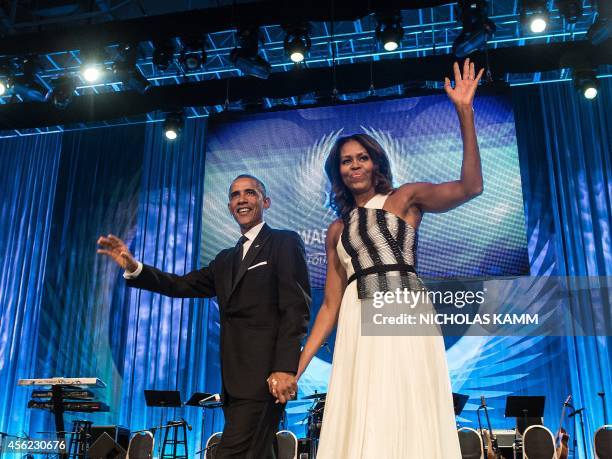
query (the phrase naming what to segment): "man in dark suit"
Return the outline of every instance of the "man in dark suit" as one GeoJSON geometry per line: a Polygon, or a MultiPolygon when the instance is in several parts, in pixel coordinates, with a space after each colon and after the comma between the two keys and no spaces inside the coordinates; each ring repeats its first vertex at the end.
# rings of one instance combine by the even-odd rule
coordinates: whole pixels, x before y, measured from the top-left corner
{"type": "Polygon", "coordinates": [[[235,247],[221,251],[207,267],[181,276],[164,272],[136,261],[123,241],[115,236],[100,237],[98,253],[108,255],[126,271],[124,275],[129,286],[149,290],[173,297],[217,297],[220,309],[221,332],[220,345],[225,425],[220,445],[217,451],[217,458],[247,458],[260,459],[274,456],[275,436],[286,401],[294,397],[297,389],[295,375],[297,371],[301,341],[306,332],[309,318],[310,288],[302,240],[296,232],[273,229],[263,222],[263,213],[271,204],[263,183],[255,177],[241,174],[230,185],[228,209],[240,227],[242,236],[235,247]]]}

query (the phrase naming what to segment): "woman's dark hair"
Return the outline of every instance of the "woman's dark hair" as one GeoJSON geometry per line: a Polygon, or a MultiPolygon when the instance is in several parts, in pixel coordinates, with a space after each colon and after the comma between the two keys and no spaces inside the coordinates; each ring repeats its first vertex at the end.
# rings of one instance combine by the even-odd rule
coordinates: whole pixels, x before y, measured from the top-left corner
{"type": "Polygon", "coordinates": [[[355,200],[353,195],[349,189],[344,183],[340,174],[340,156],[342,147],[349,141],[356,141],[364,147],[368,153],[374,164],[374,172],[373,177],[375,192],[383,194],[387,194],[393,189],[392,184],[393,181],[388,158],[385,151],[377,141],[368,134],[355,134],[339,138],[334,145],[325,163],[325,170],[331,183],[330,206],[339,217],[345,217],[355,206],[355,200]]]}

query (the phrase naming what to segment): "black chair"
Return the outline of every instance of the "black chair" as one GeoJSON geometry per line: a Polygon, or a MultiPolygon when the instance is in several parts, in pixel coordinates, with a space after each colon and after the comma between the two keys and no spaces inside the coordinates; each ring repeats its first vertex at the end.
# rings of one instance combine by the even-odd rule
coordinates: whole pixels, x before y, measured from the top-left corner
{"type": "Polygon", "coordinates": [[[533,425],[543,425],[543,417],[516,417],[516,430],[518,434],[522,436],[527,428],[533,425]]]}
{"type": "Polygon", "coordinates": [[[462,459],[484,459],[484,448],[481,436],[475,429],[467,427],[463,427],[457,430],[458,435],[462,459]]]}
{"type": "Polygon", "coordinates": [[[298,441],[296,436],[291,432],[287,430],[283,430],[276,433],[278,448],[278,459],[297,459],[298,445],[298,441]]]}
{"type": "Polygon", "coordinates": [[[531,425],[524,430],[522,442],[523,458],[526,459],[556,459],[555,439],[551,431],[542,425],[531,425]]]}
{"type": "Polygon", "coordinates": [[[612,459],[612,425],[604,425],[596,431],[594,437],[594,441],[595,459],[612,459]]]}
{"type": "Polygon", "coordinates": [[[207,440],[205,448],[206,448],[205,459],[212,459],[216,458],[216,451],[219,444],[221,440],[222,432],[216,432],[211,435],[207,440]]]}
{"type": "Polygon", "coordinates": [[[126,459],[150,459],[153,457],[154,443],[154,437],[152,433],[148,431],[136,433],[130,441],[128,448],[126,459]]]}

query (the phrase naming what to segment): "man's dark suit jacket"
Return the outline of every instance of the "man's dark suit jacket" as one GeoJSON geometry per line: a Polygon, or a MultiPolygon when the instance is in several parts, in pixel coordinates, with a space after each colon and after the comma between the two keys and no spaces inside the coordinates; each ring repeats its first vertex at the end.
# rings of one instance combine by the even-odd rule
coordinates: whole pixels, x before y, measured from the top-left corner
{"type": "Polygon", "coordinates": [[[182,276],[163,272],[146,264],[137,278],[128,280],[128,286],[149,290],[171,297],[217,297],[220,309],[221,333],[220,341],[221,365],[224,396],[239,399],[268,401],[271,397],[266,380],[272,371],[297,373],[301,342],[307,331],[311,295],[303,243],[298,234],[291,231],[270,229],[265,223],[241,263],[236,278],[232,280],[232,269],[236,248],[225,249],[218,254],[209,266],[182,276]]]}

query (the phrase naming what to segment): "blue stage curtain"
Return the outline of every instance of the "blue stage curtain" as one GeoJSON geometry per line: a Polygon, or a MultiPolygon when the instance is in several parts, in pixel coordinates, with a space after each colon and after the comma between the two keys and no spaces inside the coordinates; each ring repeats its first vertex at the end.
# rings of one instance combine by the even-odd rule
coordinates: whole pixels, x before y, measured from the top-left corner
{"type": "MultiPolygon", "coordinates": [[[[191,299],[173,299],[149,292],[129,289],[129,315],[123,368],[124,372],[120,421],[133,429],[142,429],[158,425],[163,422],[183,418],[194,424],[194,431],[188,435],[191,455],[200,447],[202,408],[163,409],[147,407],[144,398],[144,389],[169,390],[180,390],[184,402],[194,392],[214,391],[220,388],[208,381],[210,375],[214,380],[219,377],[208,369],[219,356],[215,355],[208,358],[209,330],[209,305],[214,305],[212,301],[191,299]]],[[[165,271],[181,274],[199,268],[200,236],[204,182],[205,136],[206,120],[189,120],[178,140],[174,142],[166,141],[161,124],[149,124],[146,129],[140,198],[134,238],[131,244],[132,250],[138,259],[165,271]]]]}
{"type": "MultiPolygon", "coordinates": [[[[528,234],[536,236],[530,238],[530,259],[539,261],[531,266],[533,275],[590,276],[610,276],[612,272],[612,254],[610,236],[612,215],[612,80],[602,79],[598,98],[589,102],[578,94],[570,82],[555,83],[514,89],[513,93],[519,152],[520,156],[528,234]]],[[[580,426],[576,426],[578,457],[584,458],[591,457],[592,438],[596,429],[604,423],[603,408],[598,392],[606,392],[608,414],[612,413],[612,337],[568,337],[564,344],[568,350],[567,360],[570,369],[573,403],[576,408],[585,407],[585,435],[587,445],[583,444],[580,426]]],[[[593,306],[589,297],[580,296],[572,305],[572,312],[579,315],[586,324],[595,324],[601,314],[593,306]]],[[[607,303],[607,319],[611,314],[607,303]]]]}
{"type": "Polygon", "coordinates": [[[21,434],[22,426],[30,421],[26,408],[30,391],[16,385],[17,379],[31,376],[36,366],[35,354],[31,351],[37,347],[40,324],[41,292],[45,275],[57,176],[62,142],[61,135],[53,134],[10,139],[0,141],[0,389],[0,430],[14,434],[21,434]]]}
{"type": "MultiPolygon", "coordinates": [[[[200,442],[201,408],[188,408],[170,412],[145,406],[143,389],[180,390],[184,401],[194,391],[220,390],[218,359],[218,313],[215,302],[204,300],[175,300],[126,288],[119,268],[110,260],[95,253],[97,236],[113,232],[126,240],[138,259],[168,271],[181,273],[198,268],[203,194],[205,120],[187,122],[182,136],[174,143],[166,142],[160,124],[136,125],[12,139],[0,141],[0,185],[2,191],[0,237],[0,387],[9,387],[0,393],[0,430],[15,434],[54,430],[53,418],[47,412],[26,409],[31,390],[15,386],[19,378],[98,376],[108,385],[95,394],[112,408],[108,414],[66,414],[67,429],[74,418],[89,419],[98,424],[123,424],[133,429],[152,427],[170,419],[185,417],[195,427],[189,441],[191,455],[200,442]]],[[[204,438],[213,427],[210,415],[204,438]]],[[[222,425],[222,417],[217,415],[216,426],[222,425]]]]}
{"type": "MultiPolygon", "coordinates": [[[[96,391],[96,398],[107,403],[111,409],[107,414],[65,414],[66,430],[71,427],[70,422],[75,419],[89,419],[99,424],[113,424],[117,420],[124,373],[123,362],[128,312],[126,304],[126,289],[116,265],[103,256],[96,254],[96,241],[99,235],[112,232],[127,238],[134,232],[139,196],[143,153],[144,125],[67,132],[63,134],[61,159],[57,173],[57,184],[54,197],[53,226],[49,239],[44,285],[42,290],[37,347],[32,350],[37,360],[36,369],[27,377],[44,378],[57,376],[76,377],[98,377],[107,384],[107,388],[96,391]]],[[[29,432],[54,430],[53,417],[44,411],[32,411],[29,432]]]]}

